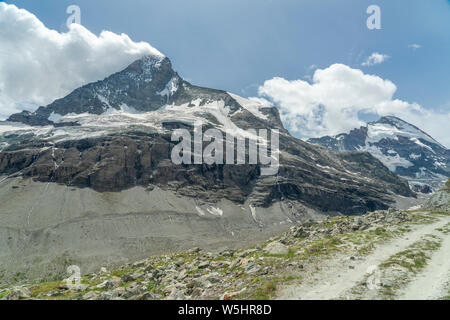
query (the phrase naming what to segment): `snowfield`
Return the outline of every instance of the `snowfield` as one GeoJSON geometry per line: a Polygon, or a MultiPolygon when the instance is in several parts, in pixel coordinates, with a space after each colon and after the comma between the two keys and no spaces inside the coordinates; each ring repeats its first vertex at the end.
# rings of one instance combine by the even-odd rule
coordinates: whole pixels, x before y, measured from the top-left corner
{"type": "MultiPolygon", "coordinates": [[[[33,126],[12,122],[0,122],[0,135],[6,136],[11,134],[22,135],[32,134],[56,142],[93,137],[97,137],[114,133],[134,127],[141,127],[158,132],[164,132],[163,123],[174,121],[192,124],[200,122],[211,125],[233,136],[238,136],[250,139],[257,139],[256,135],[240,128],[232,121],[230,107],[225,105],[224,100],[214,101],[201,105],[202,99],[197,99],[181,105],[165,105],[158,110],[147,112],[140,112],[123,103],[119,111],[111,106],[106,97],[98,94],[98,98],[105,104],[105,112],[99,115],[93,114],[87,112],[79,114],[70,113],[66,115],[62,115],[52,112],[48,119],[57,124],[76,123],[80,126],[64,126],[60,127],[48,126],[33,126]],[[218,124],[210,121],[211,116],[217,120],[218,124]]],[[[264,106],[258,101],[245,99],[233,94],[230,94],[242,107],[261,119],[268,119],[259,109],[264,106]]],[[[165,95],[173,94],[177,84],[171,81],[160,94],[165,95]]]]}

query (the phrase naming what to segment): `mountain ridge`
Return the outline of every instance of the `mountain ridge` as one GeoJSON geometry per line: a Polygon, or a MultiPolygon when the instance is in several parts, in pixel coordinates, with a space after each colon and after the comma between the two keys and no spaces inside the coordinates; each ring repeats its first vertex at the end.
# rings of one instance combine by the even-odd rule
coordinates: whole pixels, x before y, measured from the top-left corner
{"type": "Polygon", "coordinates": [[[212,94],[218,95],[229,105],[236,107],[236,103],[225,91],[194,86],[181,78],[173,69],[169,58],[156,56],[146,56],[132,63],[126,68],[109,76],[102,80],[90,83],[76,89],[63,98],[57,100],[45,107],[41,106],[34,112],[25,111],[20,113],[11,115],[7,121],[44,126],[53,124],[58,121],[50,121],[51,114],[55,113],[58,117],[73,113],[78,114],[86,112],[99,115],[111,108],[118,110],[128,103],[137,111],[153,111],[167,104],[181,104],[191,100],[188,89],[204,99],[210,98],[212,94]]]}
{"type": "Polygon", "coordinates": [[[327,136],[319,138],[310,138],[308,142],[326,147],[333,150],[344,151],[367,151],[380,160],[392,171],[408,180],[419,189],[421,185],[429,184],[436,190],[443,184],[450,175],[450,151],[425,132],[413,125],[397,117],[391,116],[381,117],[378,121],[371,122],[364,126],[352,130],[348,133],[344,133],[333,136],[327,136]]]}
{"type": "MultiPolygon", "coordinates": [[[[347,155],[326,153],[290,136],[281,121],[278,109],[219,90],[195,86],[181,79],[173,69],[169,58],[162,56],[146,56],[130,64],[127,68],[101,80],[81,87],[45,107],[41,107],[32,113],[21,113],[10,116],[8,124],[18,123],[19,127],[3,134],[0,174],[19,172],[23,176],[42,182],[55,182],[78,187],[88,187],[100,192],[111,191],[117,192],[138,185],[155,185],[166,187],[172,179],[183,186],[178,191],[194,186],[189,177],[192,173],[204,175],[206,171],[212,170],[212,175],[198,180],[206,190],[218,190],[215,180],[220,177],[219,189],[227,185],[230,189],[224,196],[244,200],[248,195],[247,179],[241,180],[238,195],[231,191],[238,172],[244,173],[254,184],[271,178],[260,176],[260,165],[250,165],[176,166],[170,163],[170,151],[174,144],[170,136],[173,129],[180,127],[192,128],[193,122],[201,120],[206,127],[215,127],[222,131],[247,137],[246,130],[255,128],[276,129],[280,131],[281,156],[288,164],[293,156],[299,158],[311,177],[302,174],[301,180],[314,185],[314,179],[321,180],[327,176],[325,184],[343,187],[350,180],[343,169],[332,168],[337,165],[355,168],[355,163],[349,164],[347,155]],[[339,176],[340,181],[333,180],[330,176],[331,171],[339,176]],[[330,161],[328,157],[337,157],[342,159],[330,161]],[[226,174],[232,177],[227,184],[226,174]]],[[[354,155],[355,160],[362,157],[374,167],[378,167],[378,177],[359,164],[357,170],[363,170],[365,175],[361,178],[367,186],[370,176],[373,182],[380,178],[389,183],[389,188],[402,195],[411,195],[403,183],[386,174],[379,163],[362,155],[354,155]]],[[[263,200],[258,200],[258,204],[267,206],[272,200],[284,198],[279,191],[274,193],[266,184],[263,200]]],[[[286,177],[286,181],[294,182],[297,196],[303,197],[305,193],[294,180],[286,177]]],[[[281,179],[281,172],[287,167],[282,165],[277,180],[281,179]]],[[[335,210],[349,210],[338,206],[335,210]]],[[[209,192],[209,198],[218,198],[209,192]]],[[[282,190],[282,186],[277,185],[275,189],[282,190]]],[[[386,189],[384,185],[377,190],[386,189]]]]}

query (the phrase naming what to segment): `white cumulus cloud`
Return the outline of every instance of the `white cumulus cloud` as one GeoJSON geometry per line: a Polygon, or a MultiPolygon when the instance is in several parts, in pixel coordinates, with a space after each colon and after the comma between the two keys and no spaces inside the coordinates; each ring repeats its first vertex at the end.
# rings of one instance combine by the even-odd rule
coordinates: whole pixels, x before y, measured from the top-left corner
{"type": "Polygon", "coordinates": [[[408,47],[414,50],[414,51],[421,48],[422,46],[418,44],[412,44],[408,45],[408,47]]]}
{"type": "Polygon", "coordinates": [[[374,51],[362,64],[362,66],[372,66],[378,64],[380,64],[387,60],[389,57],[388,55],[375,52],[374,51]]]}
{"type": "Polygon", "coordinates": [[[125,34],[117,34],[107,31],[102,31],[98,37],[81,25],[72,24],[68,33],[61,33],[49,29],[35,16],[24,9],[20,9],[15,6],[0,2],[0,120],[15,112],[33,109],[40,105],[46,105],[64,96],[80,86],[90,82],[99,80],[124,68],[135,60],[145,55],[162,55],[159,51],[144,42],[134,42],[125,34]]]}
{"type": "Polygon", "coordinates": [[[259,95],[266,98],[279,108],[284,123],[291,133],[302,138],[308,138],[341,133],[366,124],[361,118],[361,114],[379,115],[377,116],[395,115],[417,126],[430,134],[446,146],[450,146],[450,137],[448,130],[448,124],[450,120],[450,113],[436,113],[426,109],[416,103],[412,103],[393,98],[397,88],[393,82],[381,78],[375,75],[366,74],[361,71],[342,64],[334,64],[325,69],[316,69],[312,81],[296,80],[291,81],[278,77],[266,81],[259,89],[259,95]]]}

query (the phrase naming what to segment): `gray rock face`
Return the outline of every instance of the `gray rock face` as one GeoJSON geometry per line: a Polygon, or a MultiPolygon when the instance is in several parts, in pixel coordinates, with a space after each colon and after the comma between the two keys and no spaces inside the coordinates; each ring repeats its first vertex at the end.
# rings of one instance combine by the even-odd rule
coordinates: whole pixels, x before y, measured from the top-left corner
{"type": "Polygon", "coordinates": [[[326,147],[333,150],[344,151],[367,151],[380,160],[394,172],[410,181],[416,190],[420,192],[429,193],[429,183],[436,191],[450,175],[450,151],[420,129],[396,117],[389,116],[368,124],[367,126],[352,130],[349,134],[343,133],[332,137],[328,136],[317,138],[309,139],[308,142],[326,147]]]}
{"type": "Polygon", "coordinates": [[[426,184],[412,183],[411,188],[414,191],[418,193],[429,194],[430,194],[433,192],[432,187],[426,184]]]}
{"type": "Polygon", "coordinates": [[[423,205],[423,209],[424,208],[432,210],[440,210],[448,212],[450,212],[450,179],[449,179],[444,187],[440,188],[442,189],[435,193],[434,193],[432,197],[423,205]]]}
{"type": "Polygon", "coordinates": [[[47,149],[36,148],[13,151],[4,151],[0,153],[0,172],[4,174],[17,175],[37,181],[57,183],[72,187],[91,188],[99,192],[112,191],[118,192],[138,185],[146,187],[156,186],[177,192],[181,195],[193,197],[214,203],[224,198],[240,203],[250,199],[257,206],[267,207],[274,201],[280,201],[284,199],[298,200],[321,211],[340,212],[350,214],[362,213],[368,210],[385,209],[391,203],[390,192],[406,196],[413,196],[407,183],[394,175],[377,160],[366,153],[338,153],[316,148],[291,137],[282,138],[282,148],[286,153],[281,155],[278,177],[260,176],[260,165],[176,165],[171,162],[170,156],[174,143],[170,141],[170,135],[153,135],[141,136],[128,133],[115,136],[61,142],[47,149]]]}
{"type": "Polygon", "coordinates": [[[275,241],[268,244],[264,249],[264,251],[270,254],[288,254],[289,252],[289,247],[288,247],[283,244],[279,242],[275,241]]]}

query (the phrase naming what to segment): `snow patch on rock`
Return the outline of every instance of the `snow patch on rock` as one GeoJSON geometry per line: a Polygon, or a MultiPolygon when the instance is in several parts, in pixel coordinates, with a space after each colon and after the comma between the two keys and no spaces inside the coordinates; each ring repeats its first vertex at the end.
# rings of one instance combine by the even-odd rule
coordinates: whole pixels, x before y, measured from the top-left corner
{"type": "Polygon", "coordinates": [[[366,151],[370,153],[379,160],[387,167],[392,171],[396,171],[397,167],[401,167],[408,168],[413,166],[414,164],[409,161],[406,159],[399,156],[398,154],[394,155],[385,155],[378,147],[370,145],[366,145],[366,146],[359,149],[362,151],[366,151]]]}
{"type": "Polygon", "coordinates": [[[234,94],[228,92],[229,95],[245,109],[257,117],[264,120],[267,120],[267,115],[264,115],[260,110],[261,107],[270,107],[270,103],[267,100],[258,98],[251,98],[247,99],[234,94]]]}
{"type": "Polygon", "coordinates": [[[207,210],[210,214],[216,216],[220,217],[223,216],[223,210],[222,210],[219,208],[212,207],[208,207],[207,210]]]}

